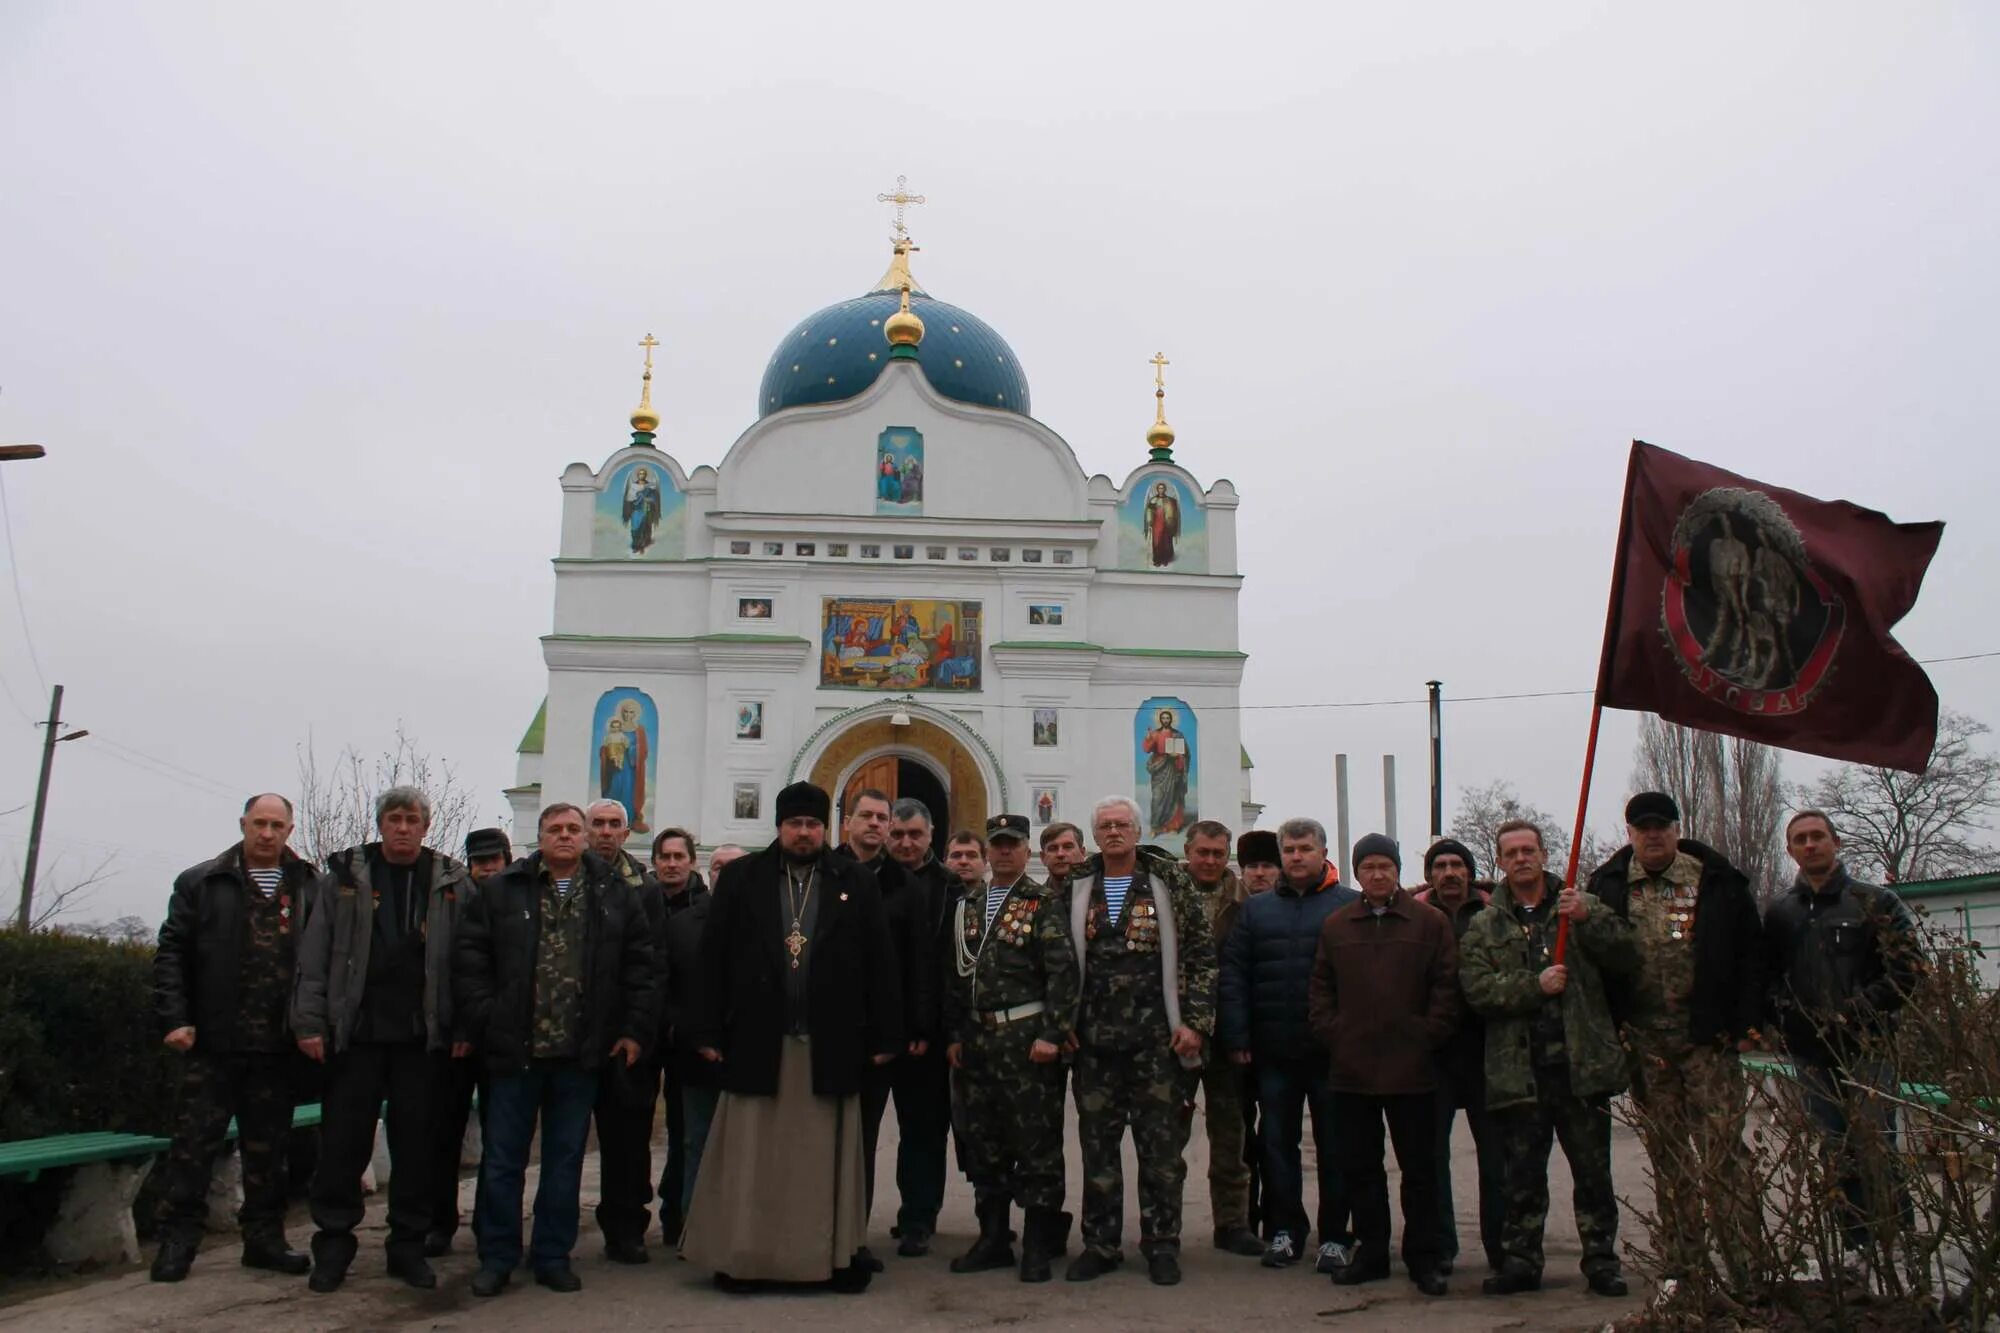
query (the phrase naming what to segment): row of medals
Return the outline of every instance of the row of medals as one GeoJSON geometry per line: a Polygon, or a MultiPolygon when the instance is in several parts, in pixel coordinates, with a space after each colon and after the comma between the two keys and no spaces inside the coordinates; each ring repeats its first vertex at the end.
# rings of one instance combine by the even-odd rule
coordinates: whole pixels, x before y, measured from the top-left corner
{"type": "MultiPolygon", "coordinates": [[[[1126,946],[1128,952],[1158,946],[1159,925],[1154,901],[1150,898],[1143,898],[1129,905],[1126,946]]],[[[1108,908],[1101,914],[1094,910],[1086,920],[1086,938],[1094,941],[1099,931],[1100,914],[1109,929],[1110,927],[1108,908]]]]}

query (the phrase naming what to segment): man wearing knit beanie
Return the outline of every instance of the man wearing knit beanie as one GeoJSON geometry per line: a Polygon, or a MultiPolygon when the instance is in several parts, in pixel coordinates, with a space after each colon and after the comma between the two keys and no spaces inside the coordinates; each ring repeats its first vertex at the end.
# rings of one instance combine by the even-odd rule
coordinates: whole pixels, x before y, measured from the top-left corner
{"type": "Polygon", "coordinates": [[[1351,1285],[1383,1279],[1390,1273],[1390,1216],[1382,1130],[1386,1121],[1402,1177],[1403,1222],[1402,1257],[1410,1280],[1427,1296],[1443,1295],[1447,1285],[1440,1268],[1435,1133],[1437,1075],[1431,1055],[1455,1030],[1459,1006],[1456,941],[1450,923],[1436,910],[1418,902],[1400,885],[1401,855],[1393,838],[1370,833],[1354,844],[1352,865],[1363,897],[1330,915],[1322,927],[1310,985],[1310,1024],[1328,1054],[1334,1128],[1358,1241],[1351,1261],[1333,1275],[1334,1284],[1351,1285]]]}
{"type": "MultiPolygon", "coordinates": [[[[1436,1153],[1438,1162],[1441,1268],[1448,1276],[1460,1250],[1451,1174],[1451,1134],[1456,1113],[1462,1108],[1476,1149],[1479,1187],[1479,1234],[1490,1268],[1497,1273],[1502,1259],[1500,1234],[1505,1215],[1505,1187],[1500,1140],[1485,1107],[1485,1025],[1481,1016],[1462,1005],[1460,1027],[1436,1056],[1438,1077],[1436,1153]]],[[[1476,882],[1477,867],[1472,852],[1459,841],[1445,837],[1432,844],[1423,857],[1427,887],[1416,897],[1444,914],[1452,924],[1455,938],[1462,941],[1470,924],[1487,905],[1487,895],[1476,882]]]]}

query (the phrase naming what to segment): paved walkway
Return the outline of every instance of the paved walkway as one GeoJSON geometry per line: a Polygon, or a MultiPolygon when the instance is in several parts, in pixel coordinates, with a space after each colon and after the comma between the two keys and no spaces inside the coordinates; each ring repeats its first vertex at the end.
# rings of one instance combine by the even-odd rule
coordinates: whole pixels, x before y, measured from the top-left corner
{"type": "MultiPolygon", "coordinates": [[[[380,1329],[388,1330],[705,1329],[788,1327],[930,1329],[1021,1327],[1056,1329],[1237,1329],[1262,1321],[1329,1323],[1343,1330],[1410,1328],[1458,1330],[1595,1328],[1638,1307],[1640,1292],[1621,1302],[1591,1297],[1577,1271],[1578,1246],[1568,1204],[1569,1180],[1559,1150],[1555,1153],[1545,1291],[1506,1299],[1484,1299],[1473,1209],[1477,1189],[1469,1137],[1460,1129],[1454,1175],[1466,1261],[1443,1299],[1418,1296],[1398,1268],[1388,1282],[1338,1289],[1305,1266],[1278,1272],[1213,1249],[1206,1191],[1206,1146],[1199,1112],[1190,1146],[1185,1281],[1174,1289],[1150,1286],[1128,1233],[1126,1267],[1091,1284],[1066,1284],[1022,1285],[1009,1273],[953,1276],[945,1264],[976,1232],[969,1188],[953,1176],[935,1252],[923,1260],[898,1259],[885,1232],[894,1212],[894,1113],[884,1128],[873,1245],[890,1266],[865,1295],[725,1296],[713,1290],[707,1277],[654,1244],[652,1264],[636,1269],[608,1264],[589,1220],[595,1193],[596,1158],[585,1164],[585,1230],[576,1255],[584,1291],[561,1296],[533,1286],[525,1273],[498,1299],[479,1301],[466,1288],[474,1265],[461,1232],[459,1252],[439,1262],[440,1288],[429,1293],[414,1292],[383,1274],[379,1199],[373,1200],[361,1254],[346,1284],[335,1295],[314,1296],[301,1279],[241,1269],[233,1236],[213,1237],[186,1283],[153,1285],[142,1267],[11,1292],[0,1312],[0,1333],[93,1333],[97,1330],[202,1330],[206,1333],[380,1329]]],[[[1643,1192],[1642,1155],[1631,1133],[1618,1126],[1613,1148],[1618,1189],[1627,1196],[1643,1192]]],[[[1138,1216],[1128,1144],[1128,1232],[1138,1216]]],[[[1073,1131],[1069,1147],[1072,1200],[1081,1177],[1073,1131]]],[[[310,1224],[295,1211],[291,1239],[303,1248],[310,1224]]]]}

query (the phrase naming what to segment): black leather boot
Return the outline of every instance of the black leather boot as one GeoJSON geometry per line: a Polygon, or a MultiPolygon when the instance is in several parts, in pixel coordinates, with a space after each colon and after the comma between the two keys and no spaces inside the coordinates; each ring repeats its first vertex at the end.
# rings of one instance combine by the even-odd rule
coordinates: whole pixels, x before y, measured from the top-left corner
{"type": "Polygon", "coordinates": [[[1043,1208],[1028,1208],[1023,1223],[1019,1277],[1022,1282],[1035,1283],[1047,1282],[1052,1278],[1051,1264],[1058,1251],[1059,1240],[1058,1231],[1061,1215],[1054,1210],[1043,1208]]]}
{"type": "Polygon", "coordinates": [[[267,1270],[297,1276],[307,1274],[313,1265],[309,1255],[291,1248],[282,1232],[276,1234],[263,1234],[245,1237],[241,1258],[243,1267],[267,1270]]]}
{"type": "Polygon", "coordinates": [[[198,1237],[169,1234],[163,1237],[150,1271],[151,1280],[158,1282],[178,1282],[186,1279],[198,1249],[198,1237]]]}
{"type": "Polygon", "coordinates": [[[950,1270],[957,1273],[969,1273],[1012,1267],[1016,1261],[1009,1239],[1010,1201],[1004,1197],[983,1202],[977,1208],[981,1234],[967,1252],[950,1262],[950,1270]]]}

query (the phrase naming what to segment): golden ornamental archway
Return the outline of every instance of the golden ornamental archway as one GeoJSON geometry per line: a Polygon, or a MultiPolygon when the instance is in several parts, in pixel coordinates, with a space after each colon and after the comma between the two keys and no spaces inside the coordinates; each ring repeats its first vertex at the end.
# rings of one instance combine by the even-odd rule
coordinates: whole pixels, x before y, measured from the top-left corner
{"type": "Polygon", "coordinates": [[[931,768],[944,776],[950,815],[950,829],[982,829],[989,815],[1000,812],[980,764],[968,747],[946,727],[918,714],[902,714],[908,720],[899,724],[887,713],[856,719],[834,735],[812,764],[809,780],[838,799],[842,781],[865,758],[897,753],[925,760],[931,768]]]}

